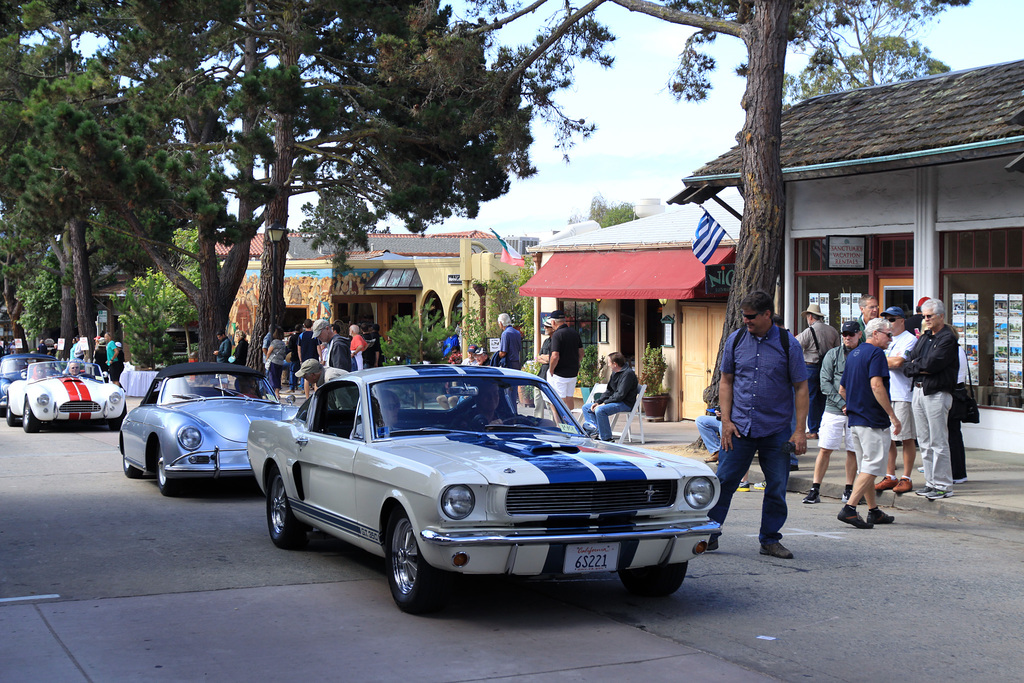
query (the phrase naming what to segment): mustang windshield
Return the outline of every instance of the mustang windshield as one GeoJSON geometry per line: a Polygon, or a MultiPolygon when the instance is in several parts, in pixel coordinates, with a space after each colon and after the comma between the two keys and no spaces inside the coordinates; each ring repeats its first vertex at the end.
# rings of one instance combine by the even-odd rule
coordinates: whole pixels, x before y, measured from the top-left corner
{"type": "Polygon", "coordinates": [[[560,400],[555,397],[547,384],[539,380],[504,376],[473,376],[456,378],[419,377],[380,381],[370,387],[374,438],[385,438],[403,435],[459,431],[481,432],[552,433],[583,435],[560,400]]]}
{"type": "Polygon", "coordinates": [[[70,360],[68,361],[48,361],[33,363],[27,369],[28,381],[33,382],[55,377],[60,378],[70,378],[87,379],[97,381],[103,381],[102,373],[98,365],[78,360],[70,360]]]}

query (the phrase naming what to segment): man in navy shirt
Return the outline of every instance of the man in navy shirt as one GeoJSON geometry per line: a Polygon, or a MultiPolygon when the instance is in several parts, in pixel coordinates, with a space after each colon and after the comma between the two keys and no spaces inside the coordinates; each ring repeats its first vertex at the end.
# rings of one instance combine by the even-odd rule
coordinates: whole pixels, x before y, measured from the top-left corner
{"type": "Polygon", "coordinates": [[[883,318],[874,318],[865,327],[866,341],[848,354],[839,392],[846,401],[846,411],[858,462],[858,472],[849,501],[838,514],[838,520],[859,528],[870,529],[875,524],[887,524],[893,522],[893,517],[882,512],[876,505],[874,484],[876,477],[885,475],[890,440],[890,423],[893,435],[899,435],[902,426],[891,404],[889,396],[889,370],[884,350],[889,346],[892,336],[890,323],[883,318]],[[867,501],[869,512],[866,522],[857,512],[856,505],[862,496],[867,501]]]}
{"type": "MultiPolygon", "coordinates": [[[[790,442],[796,455],[806,452],[806,421],[808,406],[808,393],[806,369],[800,345],[788,331],[773,325],[773,301],[764,291],[753,291],[740,302],[745,327],[732,333],[724,344],[719,395],[722,423],[722,440],[717,474],[722,486],[719,500],[709,513],[709,517],[720,524],[724,524],[734,492],[750,466],[756,452],[766,480],[759,537],[761,554],[790,560],[794,555],[781,544],[781,529],[787,519],[788,511],[785,499],[790,469],[789,456],[784,445],[790,442]],[[795,411],[796,429],[790,428],[795,411]]],[[[707,550],[717,550],[720,532],[712,535],[707,550]]]]}

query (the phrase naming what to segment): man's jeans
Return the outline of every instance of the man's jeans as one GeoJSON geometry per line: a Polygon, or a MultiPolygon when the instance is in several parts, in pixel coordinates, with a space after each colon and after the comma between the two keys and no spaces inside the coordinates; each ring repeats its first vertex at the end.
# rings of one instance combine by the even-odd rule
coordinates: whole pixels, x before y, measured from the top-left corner
{"type": "Polygon", "coordinates": [[[938,392],[926,396],[922,387],[914,387],[912,398],[914,420],[924,471],[926,486],[943,490],[951,490],[953,485],[948,432],[948,415],[953,398],[949,392],[938,392]]]}
{"type": "MultiPolygon", "coordinates": [[[[763,499],[759,540],[761,544],[769,545],[779,542],[782,537],[780,531],[788,516],[788,510],[785,498],[790,470],[789,456],[781,450],[792,434],[784,429],[774,434],[757,438],[733,437],[731,450],[720,450],[717,472],[722,487],[719,500],[709,513],[710,519],[724,525],[735,490],[750,467],[755,453],[758,453],[760,467],[765,476],[766,486],[763,499]]],[[[719,534],[713,534],[711,538],[718,538],[719,534]]]]}
{"type": "Polygon", "coordinates": [[[824,411],[826,403],[826,399],[820,388],[820,367],[816,364],[805,364],[808,374],[808,392],[809,404],[807,420],[807,433],[818,433],[820,426],[822,415],[824,411]]]}
{"type": "Polygon", "coordinates": [[[612,439],[612,434],[609,417],[611,415],[624,412],[630,412],[633,408],[621,402],[599,404],[595,406],[590,401],[583,406],[583,416],[586,423],[597,425],[599,436],[602,440],[609,441],[612,439]]]}
{"type": "Polygon", "coordinates": [[[705,446],[710,454],[718,453],[721,447],[721,422],[716,417],[708,415],[697,416],[695,423],[705,446]]]}

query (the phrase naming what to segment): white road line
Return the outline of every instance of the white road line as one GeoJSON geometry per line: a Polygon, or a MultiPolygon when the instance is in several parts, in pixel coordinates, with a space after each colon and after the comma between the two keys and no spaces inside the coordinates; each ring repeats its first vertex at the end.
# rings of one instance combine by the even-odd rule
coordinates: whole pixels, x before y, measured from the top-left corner
{"type": "MultiPolygon", "coordinates": [[[[783,530],[783,536],[798,536],[802,535],[817,536],[836,540],[840,540],[844,538],[846,531],[824,532],[816,532],[793,528],[788,528],[783,530]]],[[[747,534],[748,537],[758,537],[760,534],[747,534]]]]}
{"type": "Polygon", "coordinates": [[[0,598],[0,603],[35,600],[54,599],[60,598],[60,594],[48,594],[46,595],[38,595],[7,598],[0,598]]]}

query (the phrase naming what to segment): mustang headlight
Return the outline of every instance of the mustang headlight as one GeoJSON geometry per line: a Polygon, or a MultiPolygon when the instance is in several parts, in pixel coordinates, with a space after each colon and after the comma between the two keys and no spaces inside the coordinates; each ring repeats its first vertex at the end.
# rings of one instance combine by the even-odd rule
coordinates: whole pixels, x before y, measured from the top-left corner
{"type": "Polygon", "coordinates": [[[707,507],[713,499],[714,493],[714,486],[710,479],[706,477],[694,477],[687,481],[684,488],[684,497],[688,505],[696,509],[701,509],[707,507]]]}
{"type": "Polygon", "coordinates": [[[49,395],[45,393],[41,393],[36,399],[37,404],[42,405],[40,406],[45,406],[49,404],[51,399],[49,395]]]}
{"type": "Polygon", "coordinates": [[[441,506],[444,513],[453,520],[461,520],[471,514],[475,506],[475,497],[471,489],[464,485],[454,485],[445,489],[441,496],[441,506]]]}
{"type": "Polygon", "coordinates": [[[199,430],[192,426],[185,426],[178,431],[177,437],[180,444],[183,448],[190,451],[198,449],[202,442],[202,436],[199,430]]]}

